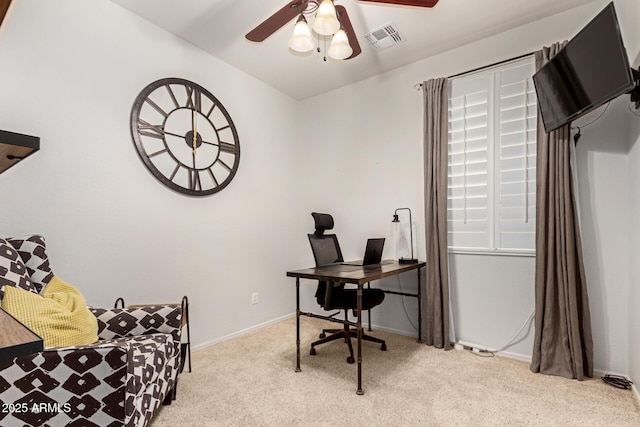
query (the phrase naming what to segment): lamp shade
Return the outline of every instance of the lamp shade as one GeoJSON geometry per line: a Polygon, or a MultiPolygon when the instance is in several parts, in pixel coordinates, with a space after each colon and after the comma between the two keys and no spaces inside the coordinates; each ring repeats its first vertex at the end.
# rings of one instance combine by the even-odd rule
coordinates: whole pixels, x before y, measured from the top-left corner
{"type": "Polygon", "coordinates": [[[402,223],[398,219],[398,215],[394,215],[394,220],[391,224],[391,239],[394,247],[396,259],[410,258],[410,250],[406,235],[404,231],[402,223]]]}
{"type": "Polygon", "coordinates": [[[335,7],[332,0],[323,0],[319,6],[316,15],[313,25],[313,30],[320,35],[334,35],[340,28],[340,24],[337,18],[335,7]]]}
{"type": "Polygon", "coordinates": [[[397,258],[400,264],[411,264],[419,262],[413,255],[413,224],[411,216],[411,210],[408,208],[399,208],[395,210],[392,222],[392,235],[395,246],[397,258]],[[408,223],[410,242],[407,242],[403,227],[400,221],[398,212],[406,209],[409,213],[409,223],[408,223]]]}
{"type": "Polygon", "coordinates": [[[291,49],[297,52],[305,53],[311,51],[314,47],[314,42],[311,30],[308,25],[306,20],[302,14],[301,14],[297,21],[292,35],[290,39],[288,44],[291,49]]]}
{"type": "Polygon", "coordinates": [[[334,59],[343,60],[351,56],[353,50],[349,44],[348,38],[346,33],[343,29],[339,29],[339,31],[334,35],[330,46],[327,53],[330,57],[334,59]]]}

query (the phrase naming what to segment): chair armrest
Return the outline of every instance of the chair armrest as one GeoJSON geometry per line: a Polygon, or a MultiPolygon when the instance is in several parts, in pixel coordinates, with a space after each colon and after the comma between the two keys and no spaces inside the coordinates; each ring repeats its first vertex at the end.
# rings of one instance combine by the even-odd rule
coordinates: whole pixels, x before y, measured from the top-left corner
{"type": "Polygon", "coordinates": [[[140,307],[134,307],[107,309],[89,308],[96,317],[98,322],[98,335],[101,340],[152,334],[157,333],[166,333],[171,334],[174,340],[178,343],[180,342],[182,313],[180,305],[155,305],[140,307]]]}

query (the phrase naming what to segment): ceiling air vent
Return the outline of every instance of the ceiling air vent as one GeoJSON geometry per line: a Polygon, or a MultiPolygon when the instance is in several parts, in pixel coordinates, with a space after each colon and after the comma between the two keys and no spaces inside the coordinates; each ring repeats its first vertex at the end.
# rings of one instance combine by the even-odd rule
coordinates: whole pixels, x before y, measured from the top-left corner
{"type": "Polygon", "coordinates": [[[370,45],[376,48],[376,50],[382,50],[406,41],[406,38],[403,37],[393,23],[391,22],[375,29],[365,36],[370,45]]]}

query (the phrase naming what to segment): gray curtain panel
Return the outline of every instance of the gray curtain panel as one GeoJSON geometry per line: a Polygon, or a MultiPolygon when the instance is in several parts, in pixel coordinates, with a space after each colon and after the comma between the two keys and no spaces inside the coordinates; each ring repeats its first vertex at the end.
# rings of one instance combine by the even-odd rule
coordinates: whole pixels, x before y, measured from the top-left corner
{"type": "MultiPolygon", "coordinates": [[[[576,209],[570,161],[571,134],[569,124],[546,134],[539,115],[537,138],[536,253],[535,288],[535,335],[531,371],[581,380],[593,376],[593,347],[589,307],[579,228],[576,209]]],[[[540,68],[561,49],[562,45],[557,43],[536,53],[536,69],[540,68]]]]}
{"type": "Polygon", "coordinates": [[[439,348],[449,349],[451,345],[449,335],[449,290],[448,267],[447,222],[448,143],[448,95],[446,78],[439,78],[423,82],[424,108],[424,146],[425,168],[425,193],[426,275],[425,317],[426,321],[426,344],[439,348]]]}

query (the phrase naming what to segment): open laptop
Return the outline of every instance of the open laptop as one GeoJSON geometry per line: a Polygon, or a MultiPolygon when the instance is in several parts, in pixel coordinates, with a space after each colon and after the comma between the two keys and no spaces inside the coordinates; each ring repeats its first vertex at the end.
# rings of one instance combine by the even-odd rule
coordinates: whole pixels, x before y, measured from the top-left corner
{"type": "Polygon", "coordinates": [[[385,238],[371,238],[367,240],[367,242],[363,260],[353,261],[341,263],[344,265],[365,266],[375,264],[379,264],[381,261],[385,238]]]}

